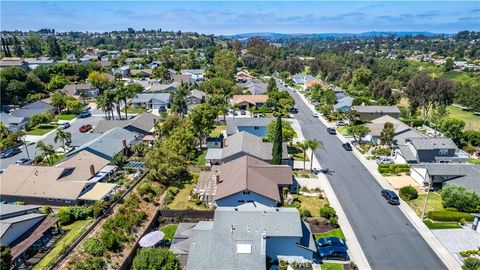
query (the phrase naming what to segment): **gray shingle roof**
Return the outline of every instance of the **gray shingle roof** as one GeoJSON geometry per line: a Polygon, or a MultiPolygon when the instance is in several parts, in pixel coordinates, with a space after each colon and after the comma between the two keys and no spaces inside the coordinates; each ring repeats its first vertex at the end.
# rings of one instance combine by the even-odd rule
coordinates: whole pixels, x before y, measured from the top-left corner
{"type": "Polygon", "coordinates": [[[335,110],[339,109],[343,107],[351,107],[353,102],[354,98],[349,96],[345,96],[337,100],[337,103],[333,106],[335,110]]]}
{"type": "Polygon", "coordinates": [[[16,213],[32,210],[38,209],[42,206],[28,205],[20,205],[4,204],[0,204],[0,220],[5,218],[5,217],[14,215],[16,213]]]}
{"type": "Polygon", "coordinates": [[[455,143],[449,138],[413,138],[410,140],[412,145],[418,150],[422,150],[441,149],[457,149],[457,147],[455,143]]]}
{"type": "Polygon", "coordinates": [[[410,149],[408,145],[399,145],[398,147],[402,154],[402,155],[406,161],[417,161],[417,159],[413,153],[410,149]]]}
{"type": "Polygon", "coordinates": [[[125,128],[130,126],[140,130],[146,133],[150,132],[154,126],[154,121],[158,121],[161,117],[148,113],[144,113],[131,119],[127,120],[100,120],[95,128],[95,133],[103,133],[112,129],[116,127],[125,128]]]}
{"type": "MultiPolygon", "coordinates": [[[[273,144],[268,142],[263,142],[262,138],[249,133],[243,131],[227,137],[224,148],[223,147],[222,159],[225,159],[234,156],[238,154],[248,155],[264,160],[272,160],[272,150],[273,144]]],[[[283,143],[282,159],[288,159],[287,143],[283,143]]]]}
{"type": "Polygon", "coordinates": [[[25,122],[27,122],[27,119],[24,117],[19,117],[7,114],[8,113],[1,112],[1,114],[0,118],[1,122],[5,123],[8,128],[9,123],[10,124],[19,124],[25,122]]]}
{"type": "Polygon", "coordinates": [[[428,171],[429,175],[434,176],[445,176],[456,177],[446,181],[445,184],[450,185],[457,185],[462,186],[469,190],[475,191],[480,193],[480,165],[467,164],[463,163],[426,163],[422,164],[428,171]]]}
{"type": "Polygon", "coordinates": [[[28,118],[32,116],[32,115],[44,113],[46,112],[54,109],[52,106],[42,101],[36,101],[36,102],[29,104],[26,105],[19,109],[12,112],[11,115],[17,117],[24,117],[28,118]]]}
{"type": "Polygon", "coordinates": [[[400,111],[397,106],[355,106],[354,108],[357,112],[362,113],[382,113],[380,112],[387,113],[400,113],[400,111]]]}
{"type": "Polygon", "coordinates": [[[261,118],[241,117],[228,117],[227,119],[226,117],[227,129],[227,134],[234,134],[238,132],[238,127],[253,127],[255,126],[264,127],[268,126],[269,123],[275,120],[274,118],[261,118]]]}
{"type": "Polygon", "coordinates": [[[170,100],[170,93],[140,93],[142,94],[138,94],[135,98],[133,98],[131,102],[134,103],[145,103],[150,101],[153,99],[154,99],[168,103],[170,100]]]}
{"type": "Polygon", "coordinates": [[[188,259],[187,269],[194,270],[202,270],[206,269],[213,270],[240,269],[245,270],[256,269],[264,269],[266,257],[261,251],[262,247],[262,233],[271,237],[302,237],[304,232],[302,229],[302,221],[296,208],[273,208],[260,205],[247,203],[236,208],[230,207],[219,207],[215,212],[214,221],[208,222],[199,222],[193,230],[190,238],[191,242],[188,259]],[[237,244],[246,244],[251,246],[251,253],[237,254],[237,244]]]}

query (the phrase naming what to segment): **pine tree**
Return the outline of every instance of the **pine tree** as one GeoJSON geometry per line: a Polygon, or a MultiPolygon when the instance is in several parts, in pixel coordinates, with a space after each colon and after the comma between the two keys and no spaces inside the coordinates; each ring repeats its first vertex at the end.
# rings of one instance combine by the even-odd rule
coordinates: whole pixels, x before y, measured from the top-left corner
{"type": "Polygon", "coordinates": [[[392,141],[394,137],[395,133],[395,129],[393,124],[389,122],[386,122],[382,131],[381,130],[380,139],[383,145],[384,144],[390,144],[392,141]]]}
{"type": "Polygon", "coordinates": [[[282,114],[278,113],[276,122],[276,126],[273,143],[272,154],[272,164],[281,164],[282,156],[282,145],[283,141],[282,126],[282,122],[281,115],[282,114]]]}

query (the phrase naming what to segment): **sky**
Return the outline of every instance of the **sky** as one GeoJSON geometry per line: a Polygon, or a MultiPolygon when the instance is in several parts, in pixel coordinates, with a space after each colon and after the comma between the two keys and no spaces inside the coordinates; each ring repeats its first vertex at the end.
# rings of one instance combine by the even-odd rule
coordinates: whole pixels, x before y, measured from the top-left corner
{"type": "Polygon", "coordinates": [[[285,33],[357,33],[371,31],[426,31],[438,33],[453,33],[463,30],[480,31],[480,0],[470,1],[322,1],[208,1],[49,1],[8,1],[0,0],[1,13],[0,30],[37,30],[43,28],[52,28],[58,31],[78,31],[101,32],[115,30],[123,30],[129,27],[136,29],[156,29],[180,31],[193,31],[206,34],[230,34],[268,32],[285,33]]]}

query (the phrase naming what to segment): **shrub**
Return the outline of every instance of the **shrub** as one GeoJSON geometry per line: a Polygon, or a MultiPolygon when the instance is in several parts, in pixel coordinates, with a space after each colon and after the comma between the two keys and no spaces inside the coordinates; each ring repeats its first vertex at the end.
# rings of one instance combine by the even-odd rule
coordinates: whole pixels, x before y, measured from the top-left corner
{"type": "Polygon", "coordinates": [[[197,205],[201,205],[202,203],[202,201],[198,198],[195,199],[195,204],[197,205]]]}
{"type": "Polygon", "coordinates": [[[330,218],[329,219],[328,221],[329,223],[332,227],[337,228],[339,227],[338,222],[338,217],[334,216],[330,218]]]}
{"type": "Polygon", "coordinates": [[[108,230],[104,229],[101,234],[100,238],[101,242],[107,250],[112,251],[116,251],[120,250],[121,246],[122,240],[119,234],[115,232],[108,230]]]}
{"type": "Polygon", "coordinates": [[[478,270],[480,267],[480,259],[472,257],[471,257],[464,260],[464,265],[462,266],[462,270],[478,270]]]}
{"type": "Polygon", "coordinates": [[[320,216],[326,219],[330,219],[332,217],[336,216],[336,212],[334,208],[330,207],[328,204],[325,204],[320,210],[320,216]]]}
{"type": "Polygon", "coordinates": [[[310,211],[307,209],[301,209],[300,213],[302,218],[312,217],[310,216],[312,216],[310,211]]]}
{"type": "Polygon", "coordinates": [[[453,207],[457,209],[461,212],[475,212],[480,206],[480,196],[476,193],[472,191],[469,191],[463,187],[459,186],[452,185],[448,185],[442,189],[441,194],[442,199],[444,207],[453,207]]]}
{"type": "Polygon", "coordinates": [[[406,201],[409,201],[418,198],[418,192],[413,186],[409,185],[401,188],[399,194],[402,199],[406,201]]]}
{"type": "Polygon", "coordinates": [[[59,221],[63,224],[68,224],[74,221],[88,219],[86,218],[92,217],[93,213],[90,207],[78,206],[73,206],[71,207],[61,207],[59,212],[55,215],[61,220],[59,221]]]}
{"type": "Polygon", "coordinates": [[[98,240],[94,238],[87,238],[83,244],[83,246],[84,250],[89,254],[95,256],[101,256],[105,253],[106,249],[104,245],[98,240]]]}
{"type": "Polygon", "coordinates": [[[88,257],[84,259],[76,262],[75,265],[77,270],[100,270],[105,269],[105,262],[100,258],[90,258],[88,257]]]}
{"type": "Polygon", "coordinates": [[[155,196],[156,192],[155,190],[150,183],[146,182],[145,182],[141,184],[137,189],[138,194],[141,196],[148,194],[154,194],[155,196]]]}
{"type": "Polygon", "coordinates": [[[460,220],[464,219],[469,222],[473,221],[474,217],[473,215],[467,213],[448,211],[432,211],[428,212],[427,217],[433,220],[437,221],[456,222],[460,222],[460,220]]]}
{"type": "Polygon", "coordinates": [[[156,248],[143,248],[138,251],[133,261],[131,269],[134,270],[153,269],[157,269],[180,270],[181,268],[180,263],[178,259],[170,250],[163,248],[160,249],[156,248]]]}
{"type": "Polygon", "coordinates": [[[386,156],[390,156],[391,154],[391,148],[387,147],[379,147],[375,149],[372,152],[373,155],[386,156]]]}
{"type": "Polygon", "coordinates": [[[472,250],[460,251],[459,255],[460,254],[463,257],[468,257],[472,255],[480,255],[480,249],[476,249],[478,250],[472,250]]]}

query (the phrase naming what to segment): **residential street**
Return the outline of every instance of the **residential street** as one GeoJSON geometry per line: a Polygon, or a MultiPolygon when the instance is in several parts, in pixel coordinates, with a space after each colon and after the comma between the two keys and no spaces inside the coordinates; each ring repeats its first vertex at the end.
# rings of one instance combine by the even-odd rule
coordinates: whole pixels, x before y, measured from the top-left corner
{"type": "MultiPolygon", "coordinates": [[[[416,230],[398,207],[387,204],[384,198],[380,196],[381,187],[372,175],[352,153],[344,150],[341,145],[341,141],[335,136],[326,133],[326,126],[313,116],[310,110],[297,93],[289,91],[296,101],[295,107],[299,109],[299,113],[295,115],[301,126],[305,138],[321,140],[324,144],[324,148],[315,151],[315,155],[324,169],[328,169],[330,172],[327,177],[346,214],[348,219],[372,269],[446,269],[445,265],[416,230]]],[[[280,90],[286,90],[284,86],[279,86],[280,90]]]]}

